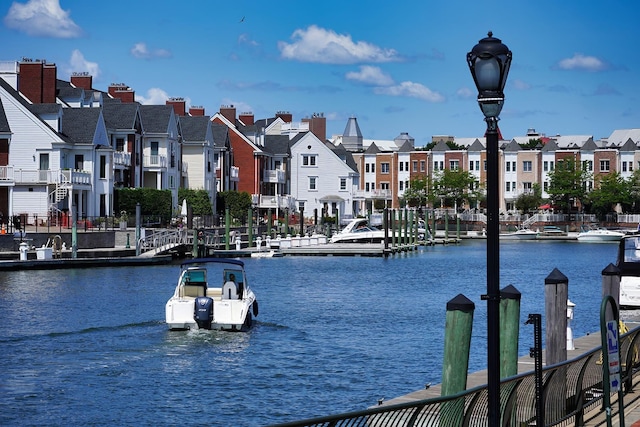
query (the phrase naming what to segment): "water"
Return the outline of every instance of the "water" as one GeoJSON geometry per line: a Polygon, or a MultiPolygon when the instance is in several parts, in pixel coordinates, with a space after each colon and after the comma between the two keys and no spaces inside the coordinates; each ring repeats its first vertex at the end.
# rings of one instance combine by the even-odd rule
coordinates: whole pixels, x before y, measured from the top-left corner
{"type": "MultiPolygon", "coordinates": [[[[486,369],[486,302],[479,299],[486,291],[486,241],[466,241],[458,246],[437,246],[387,259],[360,257],[299,257],[245,259],[248,277],[261,305],[256,327],[246,334],[210,331],[169,332],[164,322],[164,305],[174,289],[180,267],[176,265],[145,267],[6,272],[0,276],[0,425],[176,425],[257,426],[363,409],[376,404],[380,397],[389,399],[423,388],[426,382],[440,383],[446,303],[461,292],[476,304],[470,371],[486,369]]],[[[569,278],[569,298],[577,305],[572,328],[576,337],[598,330],[602,269],[615,260],[617,245],[539,241],[501,243],[501,289],[511,283],[522,293],[520,355],[528,354],[533,342],[533,326],[523,324],[530,312],[544,314],[544,280],[556,267],[569,278]]]]}

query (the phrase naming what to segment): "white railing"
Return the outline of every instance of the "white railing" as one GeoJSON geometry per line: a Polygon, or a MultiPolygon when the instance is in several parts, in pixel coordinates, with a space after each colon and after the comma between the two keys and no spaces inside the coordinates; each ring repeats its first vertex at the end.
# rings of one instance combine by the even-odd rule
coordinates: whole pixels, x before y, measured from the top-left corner
{"type": "Polygon", "coordinates": [[[377,190],[372,190],[368,191],[364,190],[359,190],[354,193],[354,197],[367,199],[370,198],[382,198],[387,199],[391,198],[392,194],[390,190],[375,189],[377,190]]]}
{"type": "Polygon", "coordinates": [[[113,153],[114,164],[120,166],[130,166],[131,164],[131,153],[123,152],[119,152],[117,151],[113,153]]]}
{"type": "Polygon", "coordinates": [[[294,210],[296,206],[296,200],[292,196],[286,195],[281,196],[261,195],[252,195],[252,203],[260,208],[266,209],[271,208],[286,209],[294,210]]]}
{"type": "Polygon", "coordinates": [[[14,170],[13,166],[0,166],[0,181],[13,182],[14,180],[14,170]]]}
{"type": "Polygon", "coordinates": [[[167,157],[159,155],[150,155],[143,157],[143,167],[152,168],[167,168],[167,157]]]}
{"type": "Polygon", "coordinates": [[[23,184],[27,184],[31,183],[38,184],[58,184],[62,183],[77,184],[82,184],[91,185],[91,176],[90,172],[69,169],[59,170],[41,170],[31,169],[27,170],[23,169],[19,169],[14,172],[14,179],[16,183],[23,184]]]}
{"type": "Polygon", "coordinates": [[[265,170],[263,174],[263,178],[264,182],[273,183],[285,183],[286,177],[285,171],[281,170],[265,170]]]}
{"type": "Polygon", "coordinates": [[[61,183],[79,184],[90,185],[91,183],[91,174],[88,172],[83,172],[85,171],[66,169],[68,170],[62,170],[60,175],[61,179],[58,181],[61,183]]]}

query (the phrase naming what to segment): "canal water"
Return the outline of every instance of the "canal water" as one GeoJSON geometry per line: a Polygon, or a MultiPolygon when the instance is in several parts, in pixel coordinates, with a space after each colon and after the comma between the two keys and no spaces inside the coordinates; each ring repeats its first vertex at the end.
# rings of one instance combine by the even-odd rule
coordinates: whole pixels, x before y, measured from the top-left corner
{"type": "MultiPolygon", "coordinates": [[[[446,303],[461,293],[475,303],[470,371],[486,369],[486,303],[479,298],[486,292],[486,241],[478,240],[455,245],[430,247],[389,258],[349,257],[297,257],[245,259],[248,277],[261,305],[256,326],[248,334],[210,331],[169,332],[164,323],[164,303],[172,295],[179,270],[179,265],[7,272],[0,275],[0,425],[167,425],[258,426],[363,409],[376,404],[379,398],[389,399],[423,388],[426,383],[440,383],[442,364],[446,303]]],[[[501,242],[501,288],[512,284],[522,293],[520,355],[526,355],[533,344],[533,326],[523,324],[530,313],[544,314],[544,280],[556,267],[569,278],[569,298],[576,304],[573,328],[576,338],[599,329],[602,270],[615,260],[617,245],[568,242],[501,242]]]]}

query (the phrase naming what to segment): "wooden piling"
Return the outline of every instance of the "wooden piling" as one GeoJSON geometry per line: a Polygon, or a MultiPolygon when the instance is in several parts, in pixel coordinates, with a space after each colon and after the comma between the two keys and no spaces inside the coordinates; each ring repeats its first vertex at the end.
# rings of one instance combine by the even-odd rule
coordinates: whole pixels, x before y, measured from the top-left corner
{"type": "Polygon", "coordinates": [[[500,312],[500,355],[501,359],[500,368],[500,378],[505,378],[517,375],[518,371],[518,350],[520,317],[520,310],[521,294],[513,285],[509,285],[501,291],[500,312]]]}
{"type": "Polygon", "coordinates": [[[567,315],[568,283],[568,278],[556,268],[545,279],[545,305],[546,327],[546,343],[545,347],[546,355],[546,364],[550,365],[566,361],[567,356],[566,341],[567,315]]]}

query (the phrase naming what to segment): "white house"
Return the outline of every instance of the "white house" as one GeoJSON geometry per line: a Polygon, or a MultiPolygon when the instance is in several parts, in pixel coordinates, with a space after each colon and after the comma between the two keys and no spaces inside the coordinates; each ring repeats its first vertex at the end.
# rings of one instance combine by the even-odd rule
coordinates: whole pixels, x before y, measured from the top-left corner
{"type": "Polygon", "coordinates": [[[341,146],[336,147],[329,143],[321,141],[311,132],[296,135],[291,141],[291,158],[290,162],[291,172],[291,196],[297,200],[298,208],[303,208],[307,217],[311,216],[316,208],[319,216],[323,211],[328,215],[334,216],[337,210],[341,217],[357,215],[357,203],[354,199],[358,191],[359,174],[352,156],[341,146]]]}

